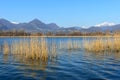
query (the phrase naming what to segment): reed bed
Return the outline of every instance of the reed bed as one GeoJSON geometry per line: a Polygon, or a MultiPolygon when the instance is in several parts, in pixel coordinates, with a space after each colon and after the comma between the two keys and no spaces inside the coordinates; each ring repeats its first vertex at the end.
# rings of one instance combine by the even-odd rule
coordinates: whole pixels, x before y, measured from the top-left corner
{"type": "Polygon", "coordinates": [[[52,56],[50,57],[56,57],[57,56],[56,52],[57,54],[57,44],[56,43],[52,43],[52,45],[50,46],[52,46],[51,50],[51,54],[52,56]]]}
{"type": "Polygon", "coordinates": [[[9,54],[10,50],[9,44],[6,42],[4,42],[3,49],[3,53],[5,54],[9,54]]]}
{"type": "Polygon", "coordinates": [[[12,43],[11,48],[10,46],[11,52],[12,54],[21,55],[25,57],[25,58],[32,59],[36,59],[36,60],[40,59],[44,60],[48,59],[49,55],[51,57],[55,57],[58,55],[56,54],[58,49],[65,49],[70,50],[81,49],[81,41],[79,40],[72,40],[72,38],[71,38],[66,41],[63,41],[65,40],[58,42],[61,44],[56,44],[58,43],[54,40],[48,42],[46,39],[47,38],[31,38],[28,40],[24,39],[20,40],[16,40],[14,41],[13,39],[12,43]]]}
{"type": "Polygon", "coordinates": [[[75,40],[69,39],[66,41],[60,41],[59,44],[59,48],[62,49],[73,50],[77,49],[81,49],[82,48],[82,44],[80,40],[75,40]]]}
{"type": "Polygon", "coordinates": [[[54,41],[56,40],[53,40],[53,38],[51,42],[46,40],[46,38],[39,38],[35,37],[37,38],[28,38],[30,39],[25,38],[20,40],[12,40],[12,43],[10,45],[6,42],[4,42],[3,47],[4,47],[3,50],[4,54],[6,54],[10,53],[14,55],[18,55],[23,57],[23,58],[35,60],[48,60],[48,58],[52,58],[57,56],[57,54],[56,54],[58,49],[62,50],[61,49],[69,50],[73,51],[71,50],[81,50],[83,48],[88,51],[99,52],[111,51],[120,52],[120,38],[118,37],[101,37],[103,38],[98,37],[89,39],[85,38],[83,38],[83,43],[82,40],[75,39],[71,38],[68,38],[68,40],[61,40],[58,42],[54,41]]]}
{"type": "Polygon", "coordinates": [[[56,55],[58,49],[62,50],[60,49],[72,50],[70,51],[75,50],[81,50],[81,48],[83,48],[88,51],[96,52],[100,52],[111,51],[120,52],[120,38],[118,37],[101,37],[103,38],[98,37],[89,39],[91,38],[86,39],[88,38],[83,38],[83,40],[74,39],[70,38],[67,40],[61,40],[58,42],[57,42],[54,40],[50,41],[52,42],[45,40],[47,39],[43,37],[39,38],[35,37],[36,38],[26,38],[19,40],[12,40],[12,43],[10,45],[6,42],[4,42],[2,51],[3,49],[4,54],[8,54],[10,53],[14,55],[18,55],[21,56],[26,59],[39,60],[43,60],[45,61],[49,59],[47,58],[57,57],[57,53],[56,55]]]}
{"type": "Polygon", "coordinates": [[[85,39],[83,45],[84,43],[84,47],[87,51],[98,52],[102,52],[109,51],[120,52],[120,38],[112,37],[110,38],[98,38],[90,40],[85,39]]]}
{"type": "Polygon", "coordinates": [[[48,60],[49,57],[50,59],[53,58],[57,57],[57,50],[61,48],[59,47],[69,50],[77,49],[81,47],[79,43],[81,42],[78,40],[74,40],[70,39],[64,42],[65,41],[61,41],[61,44],[57,44],[57,42],[56,41],[52,39],[52,41],[47,41],[46,38],[39,38],[35,37],[37,38],[24,38],[17,40],[12,40],[9,46],[8,42],[6,42],[2,45],[4,46],[3,49],[4,54],[6,54],[10,53],[15,56],[17,57],[19,56],[26,59],[38,60],[42,60],[44,61],[48,60]]]}
{"type": "Polygon", "coordinates": [[[26,59],[39,60],[46,61],[50,58],[51,58],[55,57],[54,58],[58,55],[56,54],[57,52],[57,43],[56,45],[55,41],[50,42],[51,44],[50,46],[49,42],[45,39],[47,38],[23,38],[19,40],[12,40],[12,42],[9,46],[7,42],[6,42],[2,45],[4,46],[3,49],[4,54],[6,54],[10,53],[16,57],[18,57],[18,56],[26,59]]]}
{"type": "Polygon", "coordinates": [[[40,39],[40,40],[36,38],[36,39],[25,40],[13,41],[13,42],[11,46],[11,53],[14,54],[21,55],[26,58],[28,59],[32,59],[39,60],[39,59],[43,60],[47,60],[48,58],[48,48],[46,40],[43,38],[40,39]]]}

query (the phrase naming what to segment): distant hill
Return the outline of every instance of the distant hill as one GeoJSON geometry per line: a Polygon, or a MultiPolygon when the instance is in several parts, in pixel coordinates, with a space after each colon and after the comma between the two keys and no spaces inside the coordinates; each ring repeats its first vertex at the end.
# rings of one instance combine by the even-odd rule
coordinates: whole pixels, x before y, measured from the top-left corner
{"type": "Polygon", "coordinates": [[[112,32],[113,30],[113,32],[116,31],[120,30],[120,24],[115,24],[117,25],[107,26],[103,26],[99,27],[93,26],[87,29],[90,31],[102,31],[100,32],[111,31],[112,32]]]}
{"type": "Polygon", "coordinates": [[[35,19],[27,23],[22,23],[16,24],[4,19],[0,19],[0,30],[11,30],[15,29],[18,30],[22,29],[28,32],[37,32],[42,31],[42,32],[46,31],[50,31],[55,30],[59,28],[59,26],[54,23],[46,24],[37,19],[35,19]]]}
{"type": "Polygon", "coordinates": [[[109,31],[113,31],[120,30],[120,24],[112,24],[104,23],[100,25],[92,26],[86,29],[87,28],[82,28],[77,26],[73,27],[69,27],[67,28],[61,27],[54,23],[45,24],[45,23],[37,19],[35,19],[29,22],[21,23],[14,23],[9,21],[5,19],[0,19],[0,30],[8,31],[11,30],[15,29],[16,30],[25,30],[27,32],[49,32],[47,31],[54,32],[60,32],[58,31],[67,32],[74,31],[78,30],[76,31],[87,32],[92,32],[101,31],[103,32],[108,30],[109,31]]]}

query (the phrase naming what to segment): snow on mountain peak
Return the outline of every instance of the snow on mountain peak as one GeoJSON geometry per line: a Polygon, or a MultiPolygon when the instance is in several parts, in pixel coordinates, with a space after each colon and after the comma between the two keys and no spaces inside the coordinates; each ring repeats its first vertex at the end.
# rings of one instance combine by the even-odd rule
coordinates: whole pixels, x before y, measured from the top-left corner
{"type": "Polygon", "coordinates": [[[17,22],[10,22],[14,24],[20,24],[17,22]]]}
{"type": "Polygon", "coordinates": [[[97,27],[107,26],[111,26],[115,25],[115,23],[105,22],[103,22],[103,23],[95,25],[97,27]]]}

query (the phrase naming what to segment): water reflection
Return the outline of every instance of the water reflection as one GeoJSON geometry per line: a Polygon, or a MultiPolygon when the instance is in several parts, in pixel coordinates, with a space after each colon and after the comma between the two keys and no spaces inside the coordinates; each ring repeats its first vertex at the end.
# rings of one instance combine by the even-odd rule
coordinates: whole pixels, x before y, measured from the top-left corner
{"type": "Polygon", "coordinates": [[[38,70],[46,70],[46,66],[48,65],[48,60],[39,60],[27,59],[23,57],[20,55],[19,56],[18,55],[14,56],[15,61],[20,63],[24,65],[24,66],[18,68],[25,69],[38,70]]]}
{"type": "MultiPolygon", "coordinates": [[[[21,56],[19,55],[14,56],[16,55],[13,56],[15,61],[14,63],[18,63],[20,65],[16,67],[18,68],[16,69],[23,71],[23,75],[26,77],[32,77],[34,79],[39,78],[41,80],[46,80],[47,73],[48,69],[48,66],[56,66],[57,59],[55,58],[57,57],[46,60],[39,60],[25,59],[21,56]]],[[[55,71],[53,70],[48,70],[53,72],[55,71]]]]}
{"type": "Polygon", "coordinates": [[[111,58],[115,60],[120,60],[120,52],[114,52],[110,51],[112,52],[108,51],[110,52],[101,52],[97,53],[93,52],[85,52],[86,57],[87,56],[91,59],[102,60],[106,59],[111,58]]]}
{"type": "Polygon", "coordinates": [[[3,61],[4,63],[8,63],[9,57],[9,55],[7,54],[3,54],[3,61]]]}
{"type": "MultiPolygon", "coordinates": [[[[52,56],[50,57],[46,60],[40,60],[28,59],[24,58],[24,56],[14,54],[14,55],[11,54],[7,55],[3,55],[2,53],[2,57],[0,53],[0,55],[5,63],[7,63],[7,65],[5,64],[5,66],[1,65],[2,67],[0,70],[2,72],[6,71],[6,74],[2,73],[0,74],[4,75],[8,74],[7,75],[13,78],[16,77],[20,78],[21,77],[24,79],[30,80],[28,78],[39,80],[61,79],[59,78],[61,77],[65,79],[78,80],[80,80],[81,77],[81,80],[89,80],[89,78],[93,79],[95,78],[108,79],[113,78],[110,76],[119,76],[120,69],[119,71],[120,63],[120,53],[116,53],[112,51],[108,52],[100,53],[87,52],[79,46],[77,48],[76,43],[75,43],[73,48],[69,48],[68,50],[68,43],[63,43],[64,44],[63,46],[61,42],[61,45],[59,49],[57,42],[54,44],[50,43],[50,48],[52,44],[56,49],[55,50],[57,51],[50,51],[49,55],[50,54],[56,54],[56,56],[52,56]],[[63,48],[61,47],[65,47],[66,44],[66,48],[63,48]],[[7,67],[7,68],[4,67],[8,66],[7,67]],[[54,53],[55,52],[57,53],[54,53]]],[[[13,80],[15,80],[14,78],[13,80]]],[[[2,64],[2,61],[1,62],[2,64]]]]}

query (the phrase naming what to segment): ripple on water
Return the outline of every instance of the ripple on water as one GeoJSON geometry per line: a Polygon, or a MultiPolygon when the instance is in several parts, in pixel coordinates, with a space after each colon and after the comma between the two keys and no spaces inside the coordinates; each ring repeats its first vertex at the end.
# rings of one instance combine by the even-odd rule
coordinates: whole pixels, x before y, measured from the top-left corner
{"type": "Polygon", "coordinates": [[[0,80],[119,80],[120,78],[120,60],[117,53],[117,55],[98,54],[90,53],[86,53],[81,50],[75,50],[71,51],[65,50],[61,51],[59,50],[59,55],[55,60],[49,60],[48,62],[41,64],[41,62],[27,61],[13,60],[15,59],[9,56],[10,57],[8,57],[4,55],[0,54],[0,80]]]}

